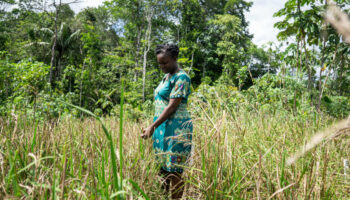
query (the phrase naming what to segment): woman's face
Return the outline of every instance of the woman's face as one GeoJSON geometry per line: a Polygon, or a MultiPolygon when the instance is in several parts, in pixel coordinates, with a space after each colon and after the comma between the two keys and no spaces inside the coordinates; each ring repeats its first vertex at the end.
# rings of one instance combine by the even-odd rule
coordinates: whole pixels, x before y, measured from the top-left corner
{"type": "Polygon", "coordinates": [[[173,73],[175,70],[177,65],[176,64],[176,58],[174,58],[164,53],[161,53],[157,55],[157,61],[161,70],[165,73],[173,73]]]}

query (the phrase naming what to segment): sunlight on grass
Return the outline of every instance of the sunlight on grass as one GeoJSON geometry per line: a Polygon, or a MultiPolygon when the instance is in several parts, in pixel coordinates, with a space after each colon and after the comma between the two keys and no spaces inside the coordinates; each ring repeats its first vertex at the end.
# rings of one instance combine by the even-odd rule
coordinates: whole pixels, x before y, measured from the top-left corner
{"type": "MultiPolygon", "coordinates": [[[[334,119],[318,113],[312,118],[279,111],[272,113],[259,108],[255,111],[246,111],[243,104],[240,109],[233,109],[225,104],[225,99],[220,97],[217,104],[202,101],[192,97],[190,105],[195,126],[193,142],[195,147],[192,158],[192,164],[185,172],[186,187],[183,199],[249,199],[258,198],[262,199],[275,198],[283,199],[310,198],[316,199],[329,198],[346,199],[349,191],[347,184],[350,177],[343,174],[343,159],[349,157],[348,138],[344,135],[322,143],[307,152],[291,166],[287,166],[287,159],[303,147],[315,132],[329,126],[334,119]]],[[[73,105],[69,105],[93,117],[80,119],[66,117],[52,121],[31,122],[20,116],[1,120],[2,137],[0,141],[1,174],[0,195],[9,197],[16,196],[38,199],[54,198],[59,199],[102,199],[125,198],[164,199],[153,154],[151,140],[143,141],[139,138],[140,126],[146,126],[151,121],[134,122],[130,120],[123,121],[123,114],[121,110],[119,118],[111,117],[100,118],[89,111],[73,105]],[[114,145],[119,143],[119,149],[114,145]]]]}

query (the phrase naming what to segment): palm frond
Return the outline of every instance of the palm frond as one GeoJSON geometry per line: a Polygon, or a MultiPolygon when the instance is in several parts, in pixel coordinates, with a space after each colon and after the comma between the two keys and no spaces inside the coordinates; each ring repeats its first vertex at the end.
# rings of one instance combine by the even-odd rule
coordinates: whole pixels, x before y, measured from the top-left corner
{"type": "Polygon", "coordinates": [[[47,42],[33,42],[29,43],[23,46],[25,47],[29,47],[35,45],[44,46],[48,46],[51,44],[47,42]]]}

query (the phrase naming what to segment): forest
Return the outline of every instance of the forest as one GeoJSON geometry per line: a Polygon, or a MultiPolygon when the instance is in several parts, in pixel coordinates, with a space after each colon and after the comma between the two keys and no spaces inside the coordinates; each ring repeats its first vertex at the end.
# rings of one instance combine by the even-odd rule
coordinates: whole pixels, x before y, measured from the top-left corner
{"type": "Polygon", "coordinates": [[[183,174],[185,183],[183,199],[348,199],[350,192],[349,145],[350,115],[350,0],[284,0],[284,7],[272,15],[281,19],[273,25],[279,30],[277,41],[261,45],[254,44],[246,14],[254,4],[254,0],[107,0],[99,7],[88,7],[75,14],[71,7],[79,0],[0,0],[0,199],[166,199],[160,186],[151,141],[140,139],[141,128],[150,125],[154,114],[154,91],[164,75],[157,62],[156,46],[164,43],[175,44],[180,48],[177,63],[191,77],[191,92],[188,102],[188,108],[194,124],[191,163],[183,174]]]}

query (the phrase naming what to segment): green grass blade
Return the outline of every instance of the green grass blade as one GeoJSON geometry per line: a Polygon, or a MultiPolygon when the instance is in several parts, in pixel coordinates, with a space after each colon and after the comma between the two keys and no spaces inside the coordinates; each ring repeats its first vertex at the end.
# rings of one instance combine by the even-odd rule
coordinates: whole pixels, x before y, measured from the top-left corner
{"type": "Polygon", "coordinates": [[[126,191],[119,191],[117,192],[112,194],[109,198],[112,199],[121,195],[126,194],[126,191]]]}
{"type": "MultiPolygon", "coordinates": [[[[109,145],[111,154],[112,168],[114,184],[114,189],[117,189],[117,191],[119,190],[118,177],[117,173],[116,156],[114,149],[114,146],[113,141],[111,135],[108,131],[104,124],[102,123],[101,119],[90,111],[87,110],[78,106],[62,101],[61,102],[63,103],[70,106],[75,108],[92,116],[99,121],[106,136],[109,142],[109,145]]],[[[119,197],[116,198],[119,199],[119,197]]]]}
{"type": "Polygon", "coordinates": [[[18,171],[17,174],[19,174],[26,170],[32,166],[35,165],[36,162],[39,162],[43,160],[51,158],[53,159],[56,158],[52,156],[48,156],[46,157],[41,158],[37,161],[35,160],[29,164],[25,167],[18,171]]]}
{"type": "Polygon", "coordinates": [[[145,199],[148,200],[150,199],[143,190],[139,187],[137,183],[130,179],[129,180],[129,181],[138,192],[140,192],[145,199]]]}

